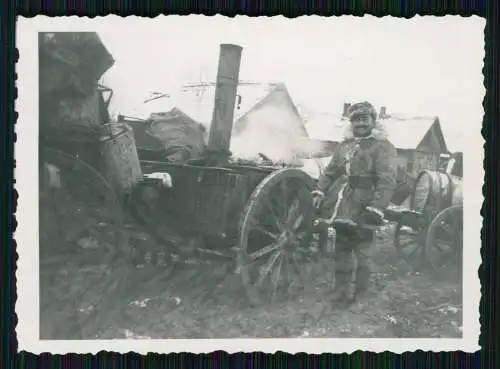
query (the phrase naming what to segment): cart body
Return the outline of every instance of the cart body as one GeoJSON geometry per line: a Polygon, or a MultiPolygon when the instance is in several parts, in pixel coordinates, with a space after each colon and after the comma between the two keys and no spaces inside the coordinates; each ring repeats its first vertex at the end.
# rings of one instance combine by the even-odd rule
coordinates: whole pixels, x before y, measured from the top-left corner
{"type": "Polygon", "coordinates": [[[401,257],[413,267],[417,269],[428,267],[435,269],[445,266],[456,266],[461,264],[463,237],[463,205],[462,178],[451,174],[451,171],[435,171],[425,170],[420,173],[415,182],[413,190],[410,196],[410,209],[387,209],[386,216],[389,220],[397,222],[394,237],[394,245],[401,257]]]}
{"type": "Polygon", "coordinates": [[[144,204],[144,206],[157,206],[161,207],[159,214],[163,213],[164,219],[169,221],[172,227],[185,233],[194,233],[209,237],[234,239],[238,234],[239,219],[252,192],[265,177],[272,172],[272,169],[235,167],[236,168],[227,167],[223,168],[191,165],[181,165],[156,161],[142,161],[141,164],[144,174],[162,172],[169,173],[172,179],[172,188],[159,188],[146,181],[142,182],[139,186],[153,187],[161,201],[156,203],[144,204]]]}

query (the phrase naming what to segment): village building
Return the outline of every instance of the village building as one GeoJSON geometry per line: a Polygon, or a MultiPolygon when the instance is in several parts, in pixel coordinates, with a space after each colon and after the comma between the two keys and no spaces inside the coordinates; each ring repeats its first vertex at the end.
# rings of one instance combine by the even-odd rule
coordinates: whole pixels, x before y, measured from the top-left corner
{"type": "MultiPolygon", "coordinates": [[[[381,107],[378,120],[384,125],[388,132],[388,137],[392,144],[396,147],[398,155],[398,182],[412,183],[422,170],[439,170],[441,158],[449,153],[438,117],[426,116],[408,116],[397,114],[387,114],[386,107],[381,107]]],[[[344,104],[343,114],[319,116],[306,123],[309,135],[314,138],[331,140],[339,143],[343,138],[345,129],[348,122],[347,114],[350,104],[344,104]]],[[[324,159],[324,166],[329,159],[324,159]]]]}
{"type": "MultiPolygon", "coordinates": [[[[200,147],[200,133],[206,146],[213,112],[215,93],[215,85],[201,83],[188,85],[163,94],[159,98],[155,92],[154,98],[147,94],[137,93],[136,102],[118,107],[120,93],[115,94],[118,99],[111,101],[110,109],[118,116],[118,120],[126,123],[133,128],[137,149],[142,160],[165,160],[165,147],[178,140],[181,130],[184,134],[183,141],[192,142],[195,146],[200,147]],[[165,132],[173,132],[174,140],[170,139],[165,132]]],[[[239,94],[235,114],[235,120],[269,92],[269,86],[262,88],[251,86],[239,86],[238,90],[239,94]]],[[[199,150],[195,150],[197,156],[199,150]]]]}
{"type": "Polygon", "coordinates": [[[398,167],[405,171],[411,178],[415,178],[421,171],[425,169],[437,171],[440,166],[440,160],[443,155],[447,155],[448,151],[444,137],[438,117],[416,117],[392,116],[379,119],[386,127],[389,133],[389,138],[398,150],[398,167]]]}
{"type": "MultiPolygon", "coordinates": [[[[308,134],[304,122],[285,85],[281,84],[273,84],[271,88],[257,89],[253,88],[250,94],[238,95],[230,149],[235,159],[254,160],[262,154],[272,160],[287,163],[296,162],[296,157],[303,151],[316,151],[324,149],[317,142],[307,145],[308,134]]],[[[163,156],[166,149],[174,149],[182,145],[190,145],[196,149],[192,151],[191,157],[198,157],[201,153],[201,138],[206,144],[210,127],[210,104],[205,103],[212,93],[207,93],[203,99],[198,100],[198,104],[184,102],[181,107],[176,106],[166,112],[150,113],[147,119],[138,120],[121,116],[119,120],[123,120],[133,128],[137,147],[141,158],[153,160],[163,156]]],[[[161,105],[150,108],[157,109],[170,105],[165,101],[159,101],[161,105]]],[[[242,88],[246,93],[250,89],[242,88]]]]}
{"type": "MultiPolygon", "coordinates": [[[[304,170],[314,178],[318,178],[330,159],[329,152],[333,152],[335,145],[342,140],[346,124],[348,124],[347,113],[350,105],[345,103],[341,114],[331,114],[317,115],[308,120],[304,120],[287,89],[285,84],[279,83],[258,88],[239,87],[230,149],[236,159],[255,160],[261,153],[272,160],[295,164],[299,156],[304,170]]],[[[194,157],[201,154],[200,137],[207,141],[213,107],[213,88],[205,90],[203,98],[198,96],[196,101],[180,100],[177,105],[172,106],[173,102],[159,99],[157,105],[148,107],[157,111],[170,105],[170,109],[162,113],[149,113],[148,119],[155,117],[156,125],[146,124],[141,121],[126,120],[133,127],[137,145],[141,158],[156,158],[159,152],[164,152],[166,145],[175,148],[180,139],[179,132],[184,132],[185,136],[182,140],[190,142],[197,147],[193,152],[194,157]],[[174,138],[169,138],[167,133],[175,132],[174,138]]],[[[379,119],[387,129],[390,141],[396,146],[398,154],[398,182],[411,184],[422,170],[440,170],[442,158],[450,154],[448,150],[438,117],[426,116],[406,116],[398,114],[388,114],[386,107],[380,109],[379,119]]]]}
{"type": "Polygon", "coordinates": [[[274,161],[281,161],[287,163],[295,162],[299,152],[299,148],[308,137],[308,134],[301,116],[288,91],[284,84],[276,84],[273,89],[245,113],[240,116],[234,123],[231,145],[231,151],[235,157],[252,160],[262,154],[274,161]]]}

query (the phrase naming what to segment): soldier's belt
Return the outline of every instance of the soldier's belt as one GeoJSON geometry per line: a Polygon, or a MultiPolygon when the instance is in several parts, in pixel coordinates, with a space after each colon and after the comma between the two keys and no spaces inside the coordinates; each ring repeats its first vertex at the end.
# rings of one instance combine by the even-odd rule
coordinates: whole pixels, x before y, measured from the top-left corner
{"type": "Polygon", "coordinates": [[[378,176],[372,175],[360,175],[356,176],[352,175],[348,177],[347,181],[350,187],[354,189],[361,189],[372,190],[378,180],[378,176]]]}

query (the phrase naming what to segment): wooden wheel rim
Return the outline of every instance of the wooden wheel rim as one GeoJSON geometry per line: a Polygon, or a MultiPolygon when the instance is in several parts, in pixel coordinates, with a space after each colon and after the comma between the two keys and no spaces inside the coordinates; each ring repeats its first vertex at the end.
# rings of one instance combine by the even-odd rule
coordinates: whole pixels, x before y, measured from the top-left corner
{"type": "Polygon", "coordinates": [[[97,186],[102,186],[110,203],[113,208],[112,212],[113,216],[113,229],[115,244],[109,245],[105,259],[110,261],[119,253],[122,246],[123,238],[122,225],[123,221],[121,205],[113,189],[103,176],[98,171],[81,159],[76,159],[71,155],[65,152],[55,149],[43,147],[41,161],[55,165],[60,164],[62,160],[66,163],[72,163],[76,169],[95,181],[97,186]]]}
{"type": "Polygon", "coordinates": [[[397,222],[394,239],[394,245],[397,252],[403,260],[415,270],[420,269],[423,256],[423,232],[420,228],[419,230],[414,230],[414,233],[410,235],[410,242],[403,246],[401,238],[404,236],[402,228],[407,226],[397,222]]]}
{"type": "Polygon", "coordinates": [[[449,226],[451,225],[442,223],[448,219],[453,223],[451,226],[452,229],[445,232],[451,236],[451,246],[446,254],[443,250],[438,260],[451,259],[461,255],[463,246],[463,234],[462,205],[454,205],[439,212],[432,221],[428,228],[425,241],[424,254],[425,259],[434,270],[444,265],[433,259],[432,254],[433,250],[441,247],[436,247],[436,239],[438,235],[438,230],[451,227],[449,226]]]}
{"type": "MultiPolygon", "coordinates": [[[[304,172],[298,169],[287,168],[273,172],[262,181],[255,189],[252,193],[245,207],[240,223],[238,239],[238,265],[245,289],[250,300],[255,305],[261,304],[262,297],[259,291],[259,286],[254,285],[250,268],[253,268],[251,264],[256,260],[249,262],[250,256],[248,250],[249,235],[251,230],[254,225],[252,221],[254,216],[258,215],[263,205],[262,201],[278,185],[288,180],[292,180],[301,187],[297,191],[307,190],[307,197],[303,199],[302,204],[308,201],[310,205],[310,209],[306,209],[300,208],[301,202],[297,196],[299,208],[295,214],[302,214],[304,223],[296,229],[301,229],[302,226],[307,227],[310,220],[312,227],[312,199],[310,196],[310,191],[314,185],[313,180],[304,172]],[[311,211],[309,220],[307,211],[311,211]]],[[[276,250],[275,255],[280,253],[281,248],[286,247],[282,243],[287,241],[281,238],[271,244],[276,244],[276,249],[269,252],[270,253],[276,250]]],[[[271,259],[274,255],[269,258],[271,268],[275,267],[274,263],[279,263],[280,261],[271,259]]],[[[291,256],[295,260],[288,260],[294,264],[297,262],[292,251],[291,256]]],[[[303,232],[306,240],[308,228],[303,232]]],[[[273,271],[269,270],[264,277],[264,278],[273,271]]],[[[281,266],[278,265],[279,271],[281,274],[281,266]]],[[[295,250],[298,245],[294,243],[295,250]]],[[[293,227],[298,226],[294,222],[293,227]]],[[[261,250],[269,246],[265,245],[261,250]]],[[[258,272],[262,273],[260,267],[258,272]]],[[[280,238],[285,232],[281,233],[280,238]]],[[[277,259],[278,255],[273,258],[277,259]]]]}

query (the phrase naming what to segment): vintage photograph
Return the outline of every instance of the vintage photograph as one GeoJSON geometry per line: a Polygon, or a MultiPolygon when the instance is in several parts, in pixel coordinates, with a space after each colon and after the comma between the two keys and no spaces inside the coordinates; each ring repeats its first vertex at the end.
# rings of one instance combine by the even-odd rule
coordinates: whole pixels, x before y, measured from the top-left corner
{"type": "Polygon", "coordinates": [[[22,206],[34,223],[21,223],[16,236],[21,261],[30,252],[37,268],[19,268],[18,293],[23,280],[31,280],[29,295],[37,294],[30,308],[38,323],[38,341],[209,339],[411,339],[449,339],[477,344],[480,291],[478,277],[483,175],[482,148],[484,21],[457,17],[400,19],[367,17],[235,18],[194,16],[168,17],[149,19],[116,17],[24,20],[25,39],[32,42],[33,74],[19,82],[30,86],[36,120],[28,122],[20,108],[19,137],[27,135],[33,155],[19,148],[15,156],[28,155],[38,171],[17,178],[16,186],[35,192],[22,206]],[[22,244],[23,232],[34,241],[22,244]]]}

